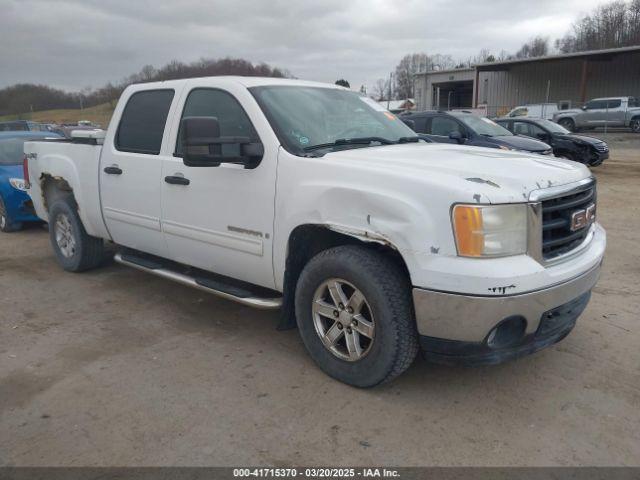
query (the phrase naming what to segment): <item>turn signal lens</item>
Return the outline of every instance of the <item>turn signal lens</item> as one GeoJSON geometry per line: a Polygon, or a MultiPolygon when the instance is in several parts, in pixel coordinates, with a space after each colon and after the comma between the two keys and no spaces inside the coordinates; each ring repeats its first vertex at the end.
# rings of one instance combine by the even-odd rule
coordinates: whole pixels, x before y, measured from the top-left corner
{"type": "Polygon", "coordinates": [[[454,208],[454,228],[456,235],[456,241],[459,255],[477,257],[482,255],[484,242],[482,212],[481,208],[469,206],[459,205],[454,208]]]}
{"type": "Polygon", "coordinates": [[[504,205],[485,206],[471,205],[456,205],[453,210],[452,219],[458,255],[469,257],[494,257],[514,255],[526,253],[527,240],[526,209],[526,204],[508,204],[504,205]]]}

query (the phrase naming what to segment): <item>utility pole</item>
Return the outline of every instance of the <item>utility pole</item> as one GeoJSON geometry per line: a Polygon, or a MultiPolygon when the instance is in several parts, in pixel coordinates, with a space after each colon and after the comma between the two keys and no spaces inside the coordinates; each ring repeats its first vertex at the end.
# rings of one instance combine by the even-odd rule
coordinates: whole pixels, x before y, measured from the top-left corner
{"type": "Polygon", "coordinates": [[[392,92],[392,84],[393,72],[390,72],[389,85],[388,93],[387,106],[387,110],[389,109],[390,105],[390,100],[392,92]]]}

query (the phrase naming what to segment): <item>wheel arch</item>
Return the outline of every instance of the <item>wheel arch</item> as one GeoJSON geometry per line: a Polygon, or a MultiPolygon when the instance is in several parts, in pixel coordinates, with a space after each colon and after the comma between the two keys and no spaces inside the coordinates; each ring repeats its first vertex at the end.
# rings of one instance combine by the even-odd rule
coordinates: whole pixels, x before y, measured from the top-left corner
{"type": "Polygon", "coordinates": [[[392,259],[410,279],[409,270],[405,261],[398,249],[385,237],[368,232],[351,230],[339,226],[328,224],[302,224],[292,230],[287,241],[285,267],[283,282],[283,302],[282,317],[278,329],[285,329],[294,328],[296,324],[295,315],[295,290],[298,279],[304,267],[311,258],[323,251],[332,248],[345,245],[356,245],[376,251],[392,259]]]}

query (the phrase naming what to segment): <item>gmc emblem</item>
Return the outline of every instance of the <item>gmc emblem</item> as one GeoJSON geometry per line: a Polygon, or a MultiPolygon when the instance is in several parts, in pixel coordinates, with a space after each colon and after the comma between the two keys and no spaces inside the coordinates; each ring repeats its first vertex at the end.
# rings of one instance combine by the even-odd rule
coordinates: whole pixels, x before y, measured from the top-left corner
{"type": "Polygon", "coordinates": [[[571,215],[570,230],[574,232],[590,225],[595,221],[596,213],[596,204],[591,204],[585,209],[574,211],[571,215]]]}

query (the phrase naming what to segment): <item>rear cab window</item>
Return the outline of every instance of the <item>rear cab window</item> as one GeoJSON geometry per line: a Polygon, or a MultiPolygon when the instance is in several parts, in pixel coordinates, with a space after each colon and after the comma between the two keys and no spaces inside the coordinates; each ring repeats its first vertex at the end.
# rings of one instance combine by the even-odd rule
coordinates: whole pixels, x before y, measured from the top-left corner
{"type": "Polygon", "coordinates": [[[154,155],[159,155],[168,115],[175,92],[171,89],[162,89],[160,90],[148,90],[137,92],[131,95],[123,111],[115,138],[115,147],[118,151],[154,155]]]}

